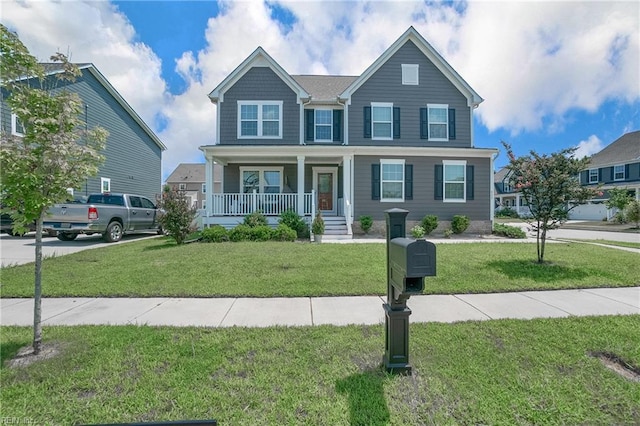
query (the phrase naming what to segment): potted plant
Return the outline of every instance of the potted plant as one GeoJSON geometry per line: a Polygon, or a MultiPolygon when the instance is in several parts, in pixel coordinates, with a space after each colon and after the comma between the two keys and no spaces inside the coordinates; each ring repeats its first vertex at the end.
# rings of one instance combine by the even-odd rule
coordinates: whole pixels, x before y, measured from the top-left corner
{"type": "Polygon", "coordinates": [[[322,235],[325,230],[325,224],[321,214],[320,210],[318,210],[314,219],[312,222],[312,232],[314,235],[314,239],[317,243],[322,241],[322,235]]]}

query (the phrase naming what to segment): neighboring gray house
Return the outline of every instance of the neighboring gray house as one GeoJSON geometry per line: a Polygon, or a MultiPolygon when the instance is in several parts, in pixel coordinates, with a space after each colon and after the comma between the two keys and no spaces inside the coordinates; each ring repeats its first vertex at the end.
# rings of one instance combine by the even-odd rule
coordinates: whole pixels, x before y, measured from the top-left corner
{"type": "Polygon", "coordinates": [[[614,212],[608,210],[603,202],[609,199],[608,191],[613,188],[624,188],[634,195],[634,199],[640,200],[640,131],[634,131],[625,134],[591,157],[589,169],[580,173],[581,184],[587,186],[601,186],[602,196],[592,200],[587,204],[576,207],[571,213],[571,219],[595,220],[609,219],[613,217],[614,212]]]}
{"type": "MultiPolygon", "coordinates": [[[[153,200],[159,195],[162,181],[161,168],[162,153],[166,148],[155,134],[99,71],[93,64],[77,64],[82,74],[73,82],[57,81],[54,86],[58,90],[66,90],[77,93],[84,103],[83,119],[89,129],[100,125],[109,132],[104,152],[105,160],[96,176],[88,179],[82,187],[74,188],[74,195],[85,195],[96,192],[119,192],[140,194],[153,200]]],[[[15,115],[11,113],[4,100],[8,94],[3,88],[2,95],[1,124],[3,132],[10,132],[15,135],[21,135],[21,126],[15,115]]],[[[43,64],[47,73],[47,79],[53,80],[62,70],[60,64],[43,64]]]]}
{"type": "MultiPolygon", "coordinates": [[[[185,192],[187,197],[191,198],[191,204],[198,209],[206,209],[206,202],[205,163],[181,163],[176,168],[166,179],[166,184],[174,188],[185,192]]],[[[214,185],[214,192],[219,194],[221,186],[221,168],[215,168],[214,185]]]]}
{"type": "Polygon", "coordinates": [[[352,225],[361,215],[372,215],[377,231],[383,230],[385,210],[395,208],[409,209],[408,226],[429,214],[437,215],[443,226],[455,215],[467,215],[471,220],[471,230],[491,233],[493,210],[493,157],[498,150],[474,148],[473,112],[483,100],[414,28],[410,28],[359,76],[291,76],[263,50],[260,46],[208,95],[217,108],[216,144],[200,147],[206,158],[206,183],[212,183],[215,169],[222,168],[222,189],[208,194],[203,225],[220,224],[228,226],[241,222],[244,215],[260,208],[273,224],[284,209],[293,209],[309,220],[319,208],[330,231],[350,236],[353,232],[352,225]]]}

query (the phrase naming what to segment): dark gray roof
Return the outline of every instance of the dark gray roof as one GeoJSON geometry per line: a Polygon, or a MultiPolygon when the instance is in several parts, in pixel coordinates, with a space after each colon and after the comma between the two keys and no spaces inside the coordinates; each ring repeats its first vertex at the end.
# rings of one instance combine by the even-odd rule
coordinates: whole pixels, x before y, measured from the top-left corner
{"type": "Polygon", "coordinates": [[[507,174],[509,171],[509,169],[505,167],[504,167],[494,173],[494,182],[500,182],[504,180],[507,175],[507,174]]]}
{"type": "Polygon", "coordinates": [[[612,165],[634,163],[640,161],[640,131],[636,131],[627,133],[622,136],[591,157],[590,167],[595,168],[612,165]]]}
{"type": "Polygon", "coordinates": [[[205,163],[180,163],[172,173],[168,177],[166,180],[167,183],[184,183],[188,182],[192,183],[205,182],[205,163]]]}
{"type": "Polygon", "coordinates": [[[292,75],[291,77],[311,95],[313,101],[335,101],[340,94],[354,81],[359,77],[355,76],[345,76],[323,75],[292,75]]]}

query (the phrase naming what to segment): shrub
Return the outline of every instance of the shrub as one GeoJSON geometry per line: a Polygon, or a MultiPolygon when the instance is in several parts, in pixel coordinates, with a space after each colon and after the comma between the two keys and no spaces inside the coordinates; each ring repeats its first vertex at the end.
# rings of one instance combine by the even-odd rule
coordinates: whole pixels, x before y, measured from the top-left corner
{"type": "Polygon", "coordinates": [[[267,220],[261,210],[257,210],[250,214],[245,216],[243,224],[250,227],[263,226],[267,226],[268,224],[267,220]]]}
{"type": "Polygon", "coordinates": [[[268,241],[272,239],[272,228],[266,225],[261,225],[250,228],[250,239],[253,241],[268,241]]]}
{"type": "Polygon", "coordinates": [[[453,233],[454,232],[450,229],[445,229],[444,233],[444,237],[446,238],[450,238],[453,233]]]}
{"type": "Polygon", "coordinates": [[[229,241],[229,234],[227,230],[223,226],[219,225],[213,225],[213,226],[203,229],[201,233],[203,241],[208,242],[213,242],[218,243],[222,242],[229,241]]]}
{"type": "Polygon", "coordinates": [[[229,240],[233,242],[247,241],[251,240],[252,234],[250,226],[243,224],[238,225],[229,232],[229,240]]]}
{"type": "MultiPolygon", "coordinates": [[[[271,238],[276,241],[288,241],[292,242],[296,240],[297,235],[296,231],[285,224],[281,222],[278,227],[272,230],[271,238]]],[[[306,223],[305,226],[306,228],[306,223]]]]}
{"type": "Polygon", "coordinates": [[[182,244],[189,234],[193,232],[195,228],[192,224],[196,214],[196,209],[190,206],[189,200],[186,196],[184,191],[177,190],[168,185],[164,187],[162,195],[158,202],[158,208],[161,209],[158,220],[161,227],[164,232],[175,240],[177,244],[182,244]]]}
{"type": "Polygon", "coordinates": [[[433,215],[427,215],[422,219],[421,224],[422,228],[424,229],[425,235],[429,235],[432,231],[436,229],[438,225],[438,220],[437,216],[433,215]]]}
{"type": "Polygon", "coordinates": [[[505,207],[495,212],[495,217],[502,218],[519,218],[519,215],[516,210],[513,209],[509,207],[505,207]]]}
{"type": "Polygon", "coordinates": [[[415,225],[410,231],[412,236],[417,239],[420,238],[424,237],[425,233],[425,232],[424,228],[420,225],[415,225]]]}
{"type": "Polygon", "coordinates": [[[314,219],[312,223],[312,230],[313,234],[317,235],[321,235],[324,234],[325,228],[325,224],[321,214],[320,210],[318,210],[314,219]]]}
{"type": "Polygon", "coordinates": [[[305,222],[295,211],[289,209],[281,213],[279,221],[279,224],[285,225],[290,229],[294,230],[296,234],[297,238],[304,238],[308,237],[308,226],[305,222]]]}
{"type": "Polygon", "coordinates": [[[470,221],[468,217],[463,215],[455,215],[452,220],[451,224],[451,228],[453,232],[453,233],[460,234],[464,232],[468,227],[470,223],[470,221]]]}
{"type": "Polygon", "coordinates": [[[635,224],[635,228],[639,228],[640,222],[640,201],[634,200],[627,205],[626,210],[626,218],[629,222],[633,222],[635,224]]]}
{"type": "Polygon", "coordinates": [[[493,232],[494,234],[510,238],[514,238],[519,239],[526,238],[526,233],[520,228],[508,225],[500,224],[495,222],[493,232]]]}
{"type": "Polygon", "coordinates": [[[373,220],[371,216],[365,215],[363,215],[359,217],[360,227],[366,235],[371,228],[373,224],[373,220]]]}

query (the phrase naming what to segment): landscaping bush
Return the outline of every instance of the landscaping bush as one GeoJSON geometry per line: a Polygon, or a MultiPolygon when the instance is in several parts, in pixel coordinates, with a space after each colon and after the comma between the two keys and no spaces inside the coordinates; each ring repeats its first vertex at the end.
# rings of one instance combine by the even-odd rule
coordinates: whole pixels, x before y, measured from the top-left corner
{"type": "Polygon", "coordinates": [[[373,224],[373,220],[371,216],[365,215],[363,215],[359,217],[360,227],[366,235],[371,228],[373,224]]]}
{"type": "Polygon", "coordinates": [[[464,232],[468,227],[470,223],[470,221],[468,217],[463,215],[455,215],[452,220],[451,225],[451,230],[456,234],[460,234],[464,232]]]}
{"type": "Polygon", "coordinates": [[[178,190],[167,185],[163,189],[162,195],[158,203],[158,207],[162,212],[158,218],[160,225],[165,233],[175,240],[177,244],[183,244],[189,234],[196,230],[192,224],[196,214],[196,209],[190,205],[190,202],[186,195],[185,191],[178,190]]]}
{"type": "MultiPolygon", "coordinates": [[[[292,242],[295,241],[298,235],[294,229],[292,229],[284,223],[280,223],[277,228],[272,230],[271,238],[276,241],[288,241],[292,242]]],[[[306,228],[306,223],[305,226],[306,228]]]]}
{"type": "Polygon", "coordinates": [[[630,222],[634,223],[636,229],[640,228],[640,201],[634,200],[627,205],[626,210],[626,219],[630,222]]]}
{"type": "Polygon", "coordinates": [[[500,224],[495,222],[493,232],[494,234],[510,238],[514,238],[519,239],[526,238],[526,233],[520,228],[508,225],[500,224]]]}
{"type": "Polygon", "coordinates": [[[422,220],[420,225],[421,225],[424,230],[425,234],[428,235],[434,230],[437,228],[438,224],[438,220],[437,216],[433,215],[426,215],[422,220]]]}
{"type": "Polygon", "coordinates": [[[412,236],[416,239],[423,238],[425,234],[425,232],[424,228],[420,225],[415,225],[410,231],[412,236]]]}
{"type": "Polygon", "coordinates": [[[519,218],[517,211],[509,207],[506,207],[499,210],[495,212],[495,217],[500,218],[519,218]]]}
{"type": "Polygon", "coordinates": [[[219,225],[215,225],[205,228],[201,232],[202,240],[206,242],[213,242],[218,243],[222,242],[229,241],[229,234],[227,230],[223,226],[219,225]]]}
{"type": "Polygon", "coordinates": [[[251,227],[264,226],[268,225],[267,220],[262,211],[258,210],[250,214],[245,216],[243,224],[251,227]]]}
{"type": "Polygon", "coordinates": [[[261,225],[250,228],[250,239],[253,241],[268,241],[272,239],[272,228],[266,225],[261,225]]]}
{"type": "Polygon", "coordinates": [[[229,240],[233,242],[247,241],[251,240],[252,236],[252,228],[245,224],[238,225],[229,232],[229,240]]]}
{"type": "Polygon", "coordinates": [[[281,213],[279,221],[279,224],[285,225],[290,229],[294,230],[296,234],[297,238],[307,238],[309,233],[308,225],[305,222],[295,211],[289,209],[281,213]]]}

